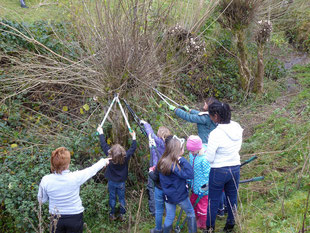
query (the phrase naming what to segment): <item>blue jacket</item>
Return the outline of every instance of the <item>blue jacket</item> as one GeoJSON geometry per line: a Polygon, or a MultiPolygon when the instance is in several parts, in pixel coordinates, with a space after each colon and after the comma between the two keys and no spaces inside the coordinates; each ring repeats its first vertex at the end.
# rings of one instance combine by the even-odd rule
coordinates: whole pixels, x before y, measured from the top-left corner
{"type": "Polygon", "coordinates": [[[145,123],[144,126],[144,128],[148,136],[149,136],[150,133],[153,139],[154,139],[156,144],[156,148],[150,148],[151,152],[151,157],[150,166],[156,166],[158,162],[165,150],[165,144],[164,140],[156,135],[153,130],[150,124],[149,123],[145,123]]]}
{"type": "Polygon", "coordinates": [[[217,124],[212,121],[209,115],[209,114],[198,115],[200,112],[196,110],[191,110],[190,113],[186,113],[188,112],[182,110],[182,109],[177,108],[175,111],[175,114],[179,117],[189,122],[197,124],[198,132],[199,137],[203,140],[201,141],[206,144],[208,141],[208,137],[211,131],[216,128],[217,124]]]}
{"type": "Polygon", "coordinates": [[[159,172],[160,183],[164,194],[165,199],[165,203],[166,202],[173,204],[177,204],[183,201],[187,198],[188,198],[188,189],[186,180],[188,179],[192,179],[194,178],[194,174],[192,166],[189,163],[186,159],[182,157],[182,158],[179,159],[179,165],[181,168],[180,170],[176,165],[174,170],[173,171],[173,166],[171,167],[171,171],[170,175],[166,176],[163,174],[159,172]]]}
{"type": "MultiPolygon", "coordinates": [[[[208,195],[208,191],[209,175],[211,168],[210,164],[206,158],[206,154],[198,154],[194,155],[190,152],[190,164],[192,165],[194,172],[194,179],[190,180],[191,186],[192,189],[194,193],[200,196],[203,196],[208,195]],[[201,187],[205,185],[208,187],[204,188],[201,187]]],[[[204,147],[202,151],[205,151],[206,147],[204,144],[203,147],[204,147]]]]}

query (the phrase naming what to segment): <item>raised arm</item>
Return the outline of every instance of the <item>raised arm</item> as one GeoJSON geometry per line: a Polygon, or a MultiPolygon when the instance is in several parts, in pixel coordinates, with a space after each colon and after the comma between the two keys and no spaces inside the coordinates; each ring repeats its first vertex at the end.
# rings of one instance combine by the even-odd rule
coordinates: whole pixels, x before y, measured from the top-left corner
{"type": "Polygon", "coordinates": [[[102,127],[99,125],[97,129],[98,134],[99,132],[100,145],[102,149],[106,156],[108,156],[108,152],[110,148],[106,141],[105,136],[104,136],[102,127]]]}
{"type": "Polygon", "coordinates": [[[192,108],[189,112],[190,114],[197,115],[201,112],[200,111],[193,109],[192,108]]]}
{"type": "Polygon", "coordinates": [[[82,185],[84,183],[89,179],[92,177],[100,170],[104,167],[108,165],[109,163],[110,158],[104,158],[106,159],[101,159],[96,163],[90,167],[87,168],[82,170],[73,172],[73,175],[76,180],[78,185],[82,185]]]}
{"type": "Polygon", "coordinates": [[[132,141],[133,139],[131,146],[126,152],[126,158],[128,158],[128,159],[133,155],[135,151],[137,146],[136,139],[136,133],[133,131],[134,132],[130,133],[132,137],[132,141]]]}
{"type": "Polygon", "coordinates": [[[195,114],[191,114],[186,112],[181,109],[177,108],[175,111],[175,114],[179,117],[189,122],[193,123],[206,124],[210,122],[211,120],[209,116],[207,115],[200,116],[195,114]]]}

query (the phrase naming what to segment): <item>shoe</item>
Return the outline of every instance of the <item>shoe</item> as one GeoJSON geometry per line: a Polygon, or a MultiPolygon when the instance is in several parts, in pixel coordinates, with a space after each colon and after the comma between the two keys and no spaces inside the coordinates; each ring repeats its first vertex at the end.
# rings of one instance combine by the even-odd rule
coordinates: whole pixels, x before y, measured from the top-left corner
{"type": "Polygon", "coordinates": [[[123,222],[127,219],[126,218],[124,214],[120,214],[119,216],[119,220],[122,222],[123,222]]]}
{"type": "Polygon", "coordinates": [[[233,232],[234,224],[229,224],[227,222],[223,230],[225,233],[229,232],[233,232]]]}
{"type": "Polygon", "coordinates": [[[112,221],[116,220],[116,218],[114,214],[110,214],[109,217],[110,220],[112,221]]]}
{"type": "Polygon", "coordinates": [[[215,231],[215,227],[213,226],[209,227],[211,226],[207,226],[205,230],[204,229],[203,233],[214,233],[215,231]]]}
{"type": "Polygon", "coordinates": [[[171,225],[163,228],[163,233],[170,233],[172,229],[173,226],[171,225]]]}
{"type": "Polygon", "coordinates": [[[163,233],[163,230],[156,230],[156,228],[154,228],[150,230],[150,233],[163,233]]]}
{"type": "Polygon", "coordinates": [[[218,217],[223,218],[225,213],[225,209],[224,208],[222,209],[218,209],[217,214],[218,217]]]}
{"type": "Polygon", "coordinates": [[[25,3],[24,0],[20,0],[21,7],[24,8],[28,8],[25,3]]]}

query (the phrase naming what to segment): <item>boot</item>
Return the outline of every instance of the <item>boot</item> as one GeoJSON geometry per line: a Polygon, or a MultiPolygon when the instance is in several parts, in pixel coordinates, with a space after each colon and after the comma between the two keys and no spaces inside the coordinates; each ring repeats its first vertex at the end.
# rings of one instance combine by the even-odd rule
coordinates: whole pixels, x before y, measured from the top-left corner
{"type": "Polygon", "coordinates": [[[163,233],[170,233],[172,229],[172,225],[168,226],[163,228],[163,233]]]}
{"type": "Polygon", "coordinates": [[[150,233],[163,233],[163,230],[156,230],[156,228],[154,228],[150,230],[150,233]]]}
{"type": "Polygon", "coordinates": [[[188,228],[188,232],[191,233],[196,233],[197,231],[197,227],[196,218],[194,217],[188,217],[187,220],[188,228]]]}
{"type": "Polygon", "coordinates": [[[215,227],[213,226],[207,226],[205,230],[204,229],[203,233],[214,233],[215,231],[215,227]]]}
{"type": "Polygon", "coordinates": [[[227,222],[223,230],[225,233],[229,232],[233,232],[234,224],[229,224],[227,222]]]}
{"type": "Polygon", "coordinates": [[[20,0],[21,7],[24,8],[28,8],[25,3],[24,0],[20,0]]]}

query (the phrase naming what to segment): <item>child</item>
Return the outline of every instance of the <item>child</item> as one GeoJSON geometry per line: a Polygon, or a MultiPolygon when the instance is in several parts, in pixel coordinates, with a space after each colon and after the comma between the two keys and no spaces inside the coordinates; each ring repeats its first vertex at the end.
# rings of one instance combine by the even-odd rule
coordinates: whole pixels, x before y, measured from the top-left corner
{"type": "Polygon", "coordinates": [[[159,172],[160,183],[164,194],[166,211],[166,215],[163,232],[166,233],[171,231],[173,222],[175,217],[176,205],[180,205],[182,209],[186,212],[188,224],[188,233],[197,232],[197,228],[195,214],[194,210],[191,204],[188,196],[188,192],[186,180],[194,178],[194,174],[193,169],[185,158],[181,157],[184,153],[184,145],[185,139],[181,139],[176,136],[173,136],[172,139],[167,142],[165,151],[158,163],[156,168],[159,172]]]}
{"type": "Polygon", "coordinates": [[[212,121],[207,111],[208,111],[208,106],[214,102],[218,102],[217,98],[210,97],[205,100],[205,101],[203,109],[205,112],[200,112],[196,110],[191,110],[186,106],[183,107],[189,112],[187,112],[179,108],[177,108],[171,105],[169,106],[170,110],[174,111],[177,116],[189,122],[196,123],[197,125],[198,130],[198,134],[204,144],[207,144],[208,140],[208,136],[212,130],[216,128],[217,124],[212,121]]]}
{"type": "Polygon", "coordinates": [[[208,202],[208,191],[209,175],[211,167],[204,154],[202,149],[203,147],[202,141],[199,136],[191,135],[187,141],[187,149],[190,153],[190,164],[192,165],[194,172],[194,178],[191,182],[192,194],[190,200],[194,208],[196,216],[197,224],[198,228],[202,229],[206,229],[206,225],[208,202]]]}
{"type": "MultiPolygon", "coordinates": [[[[156,166],[159,160],[164,152],[165,148],[165,139],[171,134],[169,129],[163,126],[160,126],[156,136],[150,124],[143,120],[142,119],[140,123],[144,126],[145,131],[146,131],[149,138],[149,144],[151,152],[150,167],[152,167],[156,166]]],[[[154,197],[154,183],[150,177],[149,176],[147,187],[149,203],[149,210],[155,217],[156,218],[155,202],[154,197]]],[[[162,214],[161,216],[157,216],[158,218],[162,218],[162,214]]],[[[160,228],[161,230],[161,225],[160,228]]]]}
{"type": "Polygon", "coordinates": [[[70,232],[83,233],[83,215],[84,207],[82,206],[82,202],[79,195],[80,191],[80,186],[97,173],[101,169],[109,164],[109,159],[101,159],[96,163],[90,167],[79,171],[70,172],[69,167],[71,159],[70,151],[64,147],[60,147],[52,152],[50,161],[52,174],[46,175],[42,178],[39,188],[38,195],[38,200],[41,204],[49,201],[49,212],[52,216],[52,221],[57,220],[57,224],[51,224],[52,226],[51,232],[70,232]]]}
{"type": "Polygon", "coordinates": [[[100,142],[101,147],[106,155],[111,158],[111,160],[105,172],[105,176],[108,180],[109,200],[109,204],[111,209],[110,214],[110,220],[116,220],[115,214],[116,198],[117,194],[121,207],[120,208],[120,220],[122,221],[126,220],[124,216],[126,212],[125,207],[126,203],[125,202],[125,182],[127,178],[128,174],[128,164],[131,157],[134,153],[136,149],[136,135],[134,131],[130,133],[133,141],[130,148],[126,153],[125,149],[121,145],[117,144],[114,145],[110,148],[106,141],[104,136],[102,127],[98,126],[97,130],[99,134],[100,142]]]}

